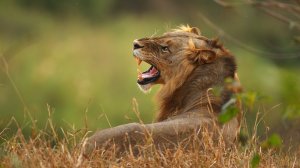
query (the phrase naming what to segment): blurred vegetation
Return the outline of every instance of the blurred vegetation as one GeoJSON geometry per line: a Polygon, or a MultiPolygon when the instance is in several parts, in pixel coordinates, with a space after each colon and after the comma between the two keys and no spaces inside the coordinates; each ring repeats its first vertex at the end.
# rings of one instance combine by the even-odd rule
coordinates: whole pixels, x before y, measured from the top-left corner
{"type": "MultiPolygon", "coordinates": [[[[40,127],[44,125],[50,112],[54,119],[55,123],[58,127],[74,127],[81,128],[85,126],[85,116],[87,116],[88,127],[93,130],[138,120],[132,110],[132,99],[137,98],[141,115],[145,122],[151,122],[155,114],[155,107],[152,100],[155,92],[159,87],[155,87],[151,93],[146,95],[140,92],[136,85],[136,67],[135,62],[132,58],[132,43],[134,39],[162,33],[181,24],[188,24],[199,27],[204,35],[213,38],[219,36],[226,46],[237,57],[239,77],[245,90],[249,92],[252,103],[256,100],[256,104],[250,109],[246,109],[248,121],[253,123],[257,112],[264,113],[266,121],[272,126],[277,124],[282,118],[292,119],[300,117],[300,57],[300,47],[295,38],[299,37],[299,30],[282,23],[254,7],[246,5],[230,8],[225,8],[211,0],[201,1],[192,0],[186,1],[161,1],[157,0],[149,1],[129,0],[125,1],[117,0],[19,0],[0,0],[0,7],[0,115],[0,130],[6,128],[12,119],[16,119],[29,136],[32,121],[40,127]],[[203,15],[219,28],[213,28],[203,20],[203,15]],[[237,41],[225,37],[234,37],[237,41]],[[246,50],[250,47],[256,50],[246,50]]],[[[6,132],[14,132],[15,124],[11,124],[6,132]]]]}

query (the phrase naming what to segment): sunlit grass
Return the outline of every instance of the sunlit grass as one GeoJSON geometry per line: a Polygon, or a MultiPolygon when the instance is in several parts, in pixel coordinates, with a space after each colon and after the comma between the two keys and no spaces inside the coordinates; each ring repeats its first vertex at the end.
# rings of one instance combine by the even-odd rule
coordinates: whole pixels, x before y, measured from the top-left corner
{"type": "MultiPolygon", "coordinates": [[[[216,141],[212,141],[211,137],[202,129],[203,138],[197,138],[197,136],[192,136],[185,140],[192,148],[186,148],[185,143],[179,143],[175,149],[166,150],[162,151],[157,148],[151,142],[139,147],[140,155],[134,155],[130,150],[122,155],[117,155],[111,143],[111,148],[104,150],[99,150],[95,151],[87,157],[81,157],[81,153],[82,143],[89,133],[89,128],[85,127],[80,129],[72,125],[64,128],[54,125],[52,117],[52,110],[48,106],[48,117],[43,129],[32,128],[31,136],[27,139],[22,132],[22,129],[17,121],[12,120],[10,126],[16,125],[18,128],[12,137],[6,139],[3,135],[7,130],[3,130],[0,134],[5,141],[0,147],[0,166],[3,167],[99,167],[254,167],[252,168],[261,167],[296,167],[300,166],[299,157],[299,153],[295,152],[285,152],[281,151],[281,139],[276,134],[261,142],[256,138],[256,134],[244,134],[248,137],[244,143],[237,142],[234,146],[225,148],[222,138],[216,141]]],[[[133,106],[137,108],[136,101],[133,106]]],[[[257,122],[261,119],[257,117],[257,122]]]]}
{"type": "MultiPolygon", "coordinates": [[[[138,101],[142,119],[146,123],[151,122],[155,115],[153,97],[158,87],[155,87],[151,93],[146,95],[140,92],[136,84],[136,64],[132,57],[132,41],[137,38],[148,37],[157,33],[158,35],[183,23],[166,23],[160,18],[149,16],[135,16],[127,15],[96,24],[91,24],[83,18],[78,16],[62,19],[53,17],[38,11],[30,11],[15,7],[7,6],[2,6],[0,12],[1,25],[0,32],[0,56],[6,59],[9,75],[7,75],[5,65],[1,61],[0,68],[0,128],[1,146],[0,157],[2,166],[48,167],[55,166],[60,167],[67,166],[72,167],[77,164],[80,149],[79,145],[88,129],[92,131],[138,120],[132,109],[132,101],[134,97],[138,101]],[[54,129],[49,128],[48,114],[50,106],[51,122],[54,129]],[[44,123],[48,123],[46,129],[44,123]],[[53,165],[49,160],[54,161],[53,165]]],[[[262,92],[263,96],[267,97],[266,109],[272,109],[268,115],[272,115],[271,119],[283,117],[279,114],[285,113],[288,118],[299,115],[299,87],[300,82],[298,77],[299,69],[285,69],[279,68],[269,60],[235,47],[230,49],[237,58],[239,76],[245,89],[262,92]]],[[[85,161],[83,166],[102,164],[109,164],[124,167],[129,159],[131,165],[182,165],[197,164],[205,166],[211,165],[216,167],[226,165],[249,166],[252,158],[255,154],[259,155],[263,166],[280,165],[293,166],[296,158],[292,155],[279,154],[273,151],[261,151],[259,145],[253,142],[248,148],[239,147],[230,151],[225,151],[216,145],[208,151],[221,150],[220,155],[215,155],[215,152],[199,151],[190,152],[178,150],[175,154],[169,153],[162,157],[157,153],[152,153],[153,157],[149,159],[145,157],[135,158],[129,155],[122,160],[114,160],[114,156],[109,156],[106,160],[96,156],[90,161],[85,161]]],[[[250,113],[248,120],[254,120],[256,113],[250,113]]],[[[254,108],[254,112],[260,111],[254,108]]],[[[206,35],[204,30],[202,35],[206,35]]]]}

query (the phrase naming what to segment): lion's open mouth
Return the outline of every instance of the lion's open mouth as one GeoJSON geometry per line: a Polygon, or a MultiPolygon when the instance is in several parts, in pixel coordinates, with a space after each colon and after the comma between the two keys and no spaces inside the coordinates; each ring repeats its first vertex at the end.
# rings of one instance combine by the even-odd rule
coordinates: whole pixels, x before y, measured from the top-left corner
{"type": "MultiPolygon", "coordinates": [[[[151,65],[149,69],[144,72],[141,73],[140,70],[138,73],[138,78],[137,83],[140,85],[144,85],[155,82],[155,81],[159,79],[160,75],[160,71],[153,65],[149,63],[147,63],[151,65]]],[[[138,66],[138,71],[139,69],[139,67],[142,62],[142,60],[137,57],[134,58],[136,59],[138,66]]]]}

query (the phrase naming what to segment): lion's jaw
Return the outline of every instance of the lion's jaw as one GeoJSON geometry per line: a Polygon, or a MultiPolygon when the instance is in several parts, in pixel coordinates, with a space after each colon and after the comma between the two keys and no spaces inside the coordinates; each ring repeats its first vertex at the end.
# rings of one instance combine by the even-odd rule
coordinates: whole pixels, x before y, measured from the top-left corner
{"type": "Polygon", "coordinates": [[[182,30],[165,33],[163,36],[159,37],[138,39],[134,41],[134,47],[133,54],[137,61],[138,65],[143,61],[148,63],[156,69],[152,73],[148,73],[151,68],[145,72],[139,75],[138,84],[143,91],[149,91],[152,85],[157,84],[163,84],[163,85],[157,95],[157,99],[160,106],[157,121],[162,121],[173,115],[193,111],[199,111],[206,112],[208,106],[212,107],[215,112],[220,112],[220,108],[228,99],[230,92],[225,89],[224,88],[220,97],[208,96],[208,90],[216,86],[223,88],[225,79],[234,77],[236,66],[234,58],[223,46],[219,44],[217,40],[209,39],[200,35],[200,33],[192,28],[188,28],[188,30],[182,30]],[[144,79],[150,77],[145,83],[143,83],[144,79]]]}
{"type": "MultiPolygon", "coordinates": [[[[142,62],[150,63],[150,68],[143,72],[138,72],[138,79],[137,81],[138,85],[143,92],[148,92],[153,85],[158,84],[169,85],[169,84],[173,85],[174,81],[184,81],[185,79],[195,66],[190,62],[186,56],[186,51],[189,47],[189,40],[194,38],[196,34],[184,32],[173,32],[171,33],[165,33],[163,36],[150,38],[145,38],[134,40],[133,55],[137,62],[138,68],[142,62]]],[[[194,41],[201,41],[198,39],[194,39],[194,41]]],[[[178,86],[182,83],[178,83],[177,82],[178,86]]]]}

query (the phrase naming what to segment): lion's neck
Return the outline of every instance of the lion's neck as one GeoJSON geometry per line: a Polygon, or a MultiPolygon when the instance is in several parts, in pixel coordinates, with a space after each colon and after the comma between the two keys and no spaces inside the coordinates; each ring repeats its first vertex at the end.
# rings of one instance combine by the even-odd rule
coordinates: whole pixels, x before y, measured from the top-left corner
{"type": "Polygon", "coordinates": [[[223,90],[217,97],[216,94],[212,94],[211,88],[220,87],[222,88],[224,84],[224,80],[227,78],[233,78],[235,71],[235,60],[231,57],[219,58],[216,62],[211,64],[207,64],[196,67],[183,84],[175,89],[166,96],[165,92],[167,85],[163,86],[157,96],[160,106],[159,113],[156,121],[161,121],[166,119],[172,116],[188,112],[193,112],[208,113],[211,109],[216,113],[220,111],[221,107],[229,98],[231,93],[227,90],[223,90]]]}

